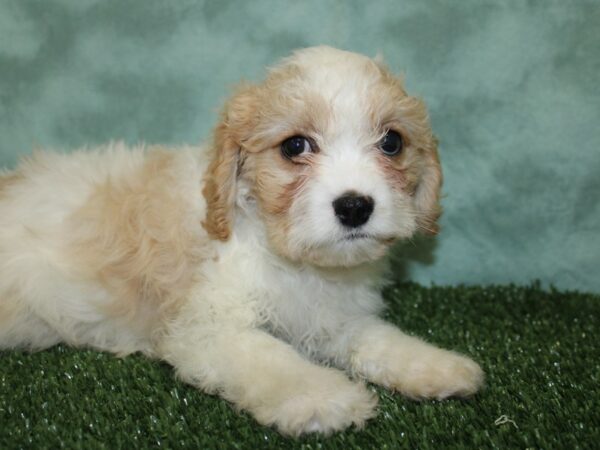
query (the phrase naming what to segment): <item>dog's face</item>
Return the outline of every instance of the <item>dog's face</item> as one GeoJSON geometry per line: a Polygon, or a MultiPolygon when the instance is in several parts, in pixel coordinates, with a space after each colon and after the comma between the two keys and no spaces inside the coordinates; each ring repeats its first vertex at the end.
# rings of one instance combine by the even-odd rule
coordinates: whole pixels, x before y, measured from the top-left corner
{"type": "Polygon", "coordinates": [[[299,51],[271,70],[265,82],[257,86],[244,86],[228,103],[216,131],[213,160],[208,172],[204,192],[209,208],[204,226],[213,237],[226,240],[233,222],[237,186],[244,185],[256,203],[271,245],[276,252],[294,261],[302,261],[321,266],[350,266],[380,258],[396,239],[411,237],[418,229],[435,234],[440,210],[438,201],[441,182],[441,173],[436,147],[424,105],[420,100],[407,95],[400,81],[389,73],[385,67],[367,57],[326,47],[317,47],[299,51]]]}

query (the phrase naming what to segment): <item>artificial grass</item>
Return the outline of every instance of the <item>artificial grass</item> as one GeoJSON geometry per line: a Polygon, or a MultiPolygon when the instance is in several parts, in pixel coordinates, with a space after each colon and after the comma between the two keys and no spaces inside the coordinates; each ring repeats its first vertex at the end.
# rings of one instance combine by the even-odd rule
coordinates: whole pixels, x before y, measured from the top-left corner
{"type": "Polygon", "coordinates": [[[417,403],[380,389],[379,415],[360,430],[353,429],[327,437],[309,435],[296,440],[283,437],[271,429],[261,427],[248,415],[234,412],[225,401],[204,394],[174,379],[169,366],[135,355],[120,359],[108,354],[59,347],[39,353],[0,352],[0,448],[198,448],[294,448],[317,449],[382,448],[597,448],[600,442],[600,363],[598,314],[600,310],[600,296],[542,290],[538,285],[524,286],[426,288],[413,284],[396,284],[385,290],[389,305],[388,319],[409,332],[422,336],[431,342],[469,354],[481,364],[487,375],[487,388],[472,399],[417,403]],[[503,414],[514,421],[496,425],[495,421],[503,414]]]}

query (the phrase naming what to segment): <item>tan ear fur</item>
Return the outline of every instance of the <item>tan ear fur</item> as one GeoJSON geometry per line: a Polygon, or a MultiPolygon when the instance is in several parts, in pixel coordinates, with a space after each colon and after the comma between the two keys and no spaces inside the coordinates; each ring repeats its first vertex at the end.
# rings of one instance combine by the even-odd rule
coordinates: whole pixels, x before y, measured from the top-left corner
{"type": "Polygon", "coordinates": [[[205,175],[203,192],[207,205],[206,217],[202,224],[212,238],[225,241],[230,237],[233,218],[236,190],[236,182],[242,144],[250,135],[256,118],[257,88],[253,86],[242,86],[226,105],[221,115],[221,120],[215,129],[212,150],[212,159],[205,175]]]}
{"type": "Polygon", "coordinates": [[[424,150],[424,163],[423,170],[420,181],[415,192],[415,203],[418,215],[417,222],[419,229],[428,234],[437,234],[439,230],[438,220],[442,213],[442,209],[439,203],[443,179],[442,172],[437,149],[437,139],[433,138],[432,146],[429,150],[424,150]]]}

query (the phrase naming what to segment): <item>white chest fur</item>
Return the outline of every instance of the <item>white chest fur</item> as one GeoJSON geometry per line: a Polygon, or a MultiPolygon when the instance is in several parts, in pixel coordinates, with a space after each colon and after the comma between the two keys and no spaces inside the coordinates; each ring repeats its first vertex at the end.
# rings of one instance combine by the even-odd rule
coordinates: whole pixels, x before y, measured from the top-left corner
{"type": "Polygon", "coordinates": [[[339,334],[339,328],[358,317],[378,313],[383,307],[377,284],[380,270],[376,267],[368,266],[347,269],[343,268],[327,269],[287,261],[271,252],[260,222],[255,219],[254,213],[247,211],[238,215],[234,232],[229,241],[217,245],[218,259],[205,264],[201,271],[204,282],[195,298],[199,305],[210,305],[211,314],[227,314],[229,321],[235,320],[249,327],[259,326],[290,343],[305,354],[318,357],[317,349],[332,336],[339,334]]]}

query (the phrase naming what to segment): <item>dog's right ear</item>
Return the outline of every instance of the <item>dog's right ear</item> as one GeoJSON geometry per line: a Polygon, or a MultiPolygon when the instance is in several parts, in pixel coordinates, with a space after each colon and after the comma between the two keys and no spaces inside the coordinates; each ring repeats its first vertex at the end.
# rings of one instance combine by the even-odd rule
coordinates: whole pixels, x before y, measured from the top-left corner
{"type": "Polygon", "coordinates": [[[202,224],[212,238],[226,241],[230,236],[234,210],[236,193],[236,182],[242,144],[250,135],[257,117],[258,87],[246,85],[239,88],[237,92],[226,104],[221,115],[221,119],[214,132],[211,161],[204,179],[204,187],[202,192],[205,198],[207,207],[206,217],[202,224]]]}

